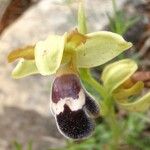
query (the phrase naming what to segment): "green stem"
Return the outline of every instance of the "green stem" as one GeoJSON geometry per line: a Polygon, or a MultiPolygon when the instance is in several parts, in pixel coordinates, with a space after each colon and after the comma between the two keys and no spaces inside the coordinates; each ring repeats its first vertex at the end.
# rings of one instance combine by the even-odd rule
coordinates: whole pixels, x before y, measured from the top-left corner
{"type": "MultiPolygon", "coordinates": [[[[112,141],[110,149],[112,150],[116,150],[119,145],[120,131],[116,117],[115,113],[114,102],[112,96],[108,96],[107,92],[103,86],[97,81],[93,78],[89,70],[90,69],[79,69],[80,76],[82,81],[83,81],[84,85],[88,86],[89,92],[92,93],[96,91],[98,93],[98,97],[102,98],[103,100],[102,104],[105,104],[103,105],[106,111],[107,112],[103,113],[107,115],[104,115],[105,118],[108,122],[110,126],[112,133],[112,141]],[[93,91],[91,90],[94,89],[93,91]]],[[[86,20],[86,19],[83,7],[83,3],[80,3],[79,9],[78,12],[78,31],[83,34],[85,34],[87,33],[86,20]]],[[[113,0],[113,5],[115,12],[115,14],[117,10],[115,0],[113,0]]]]}
{"type": "Polygon", "coordinates": [[[114,150],[118,149],[121,132],[119,131],[121,131],[116,117],[115,111],[115,107],[113,99],[111,96],[107,96],[107,97],[104,101],[105,107],[107,107],[107,111],[108,110],[105,115],[104,117],[105,119],[108,123],[110,127],[112,134],[112,140],[110,146],[109,150],[110,148],[110,150],[114,150]]]}
{"type": "Polygon", "coordinates": [[[84,85],[89,86],[87,87],[91,87],[86,89],[89,90],[90,94],[91,93],[94,91],[90,91],[90,90],[94,89],[95,92],[99,94],[97,95],[103,99],[105,98],[106,94],[104,89],[102,85],[97,81],[93,78],[89,70],[90,69],[84,69],[86,68],[82,69],[84,68],[80,69],[79,70],[80,75],[82,82],[83,80],[84,85]]]}
{"type": "MultiPolygon", "coordinates": [[[[83,79],[80,79],[84,82],[85,82],[86,85],[90,85],[99,95],[99,96],[103,98],[105,97],[105,93],[102,85],[95,80],[91,75],[89,69],[79,69],[80,77],[83,79]]],[[[78,32],[84,34],[88,33],[87,32],[86,17],[83,5],[83,1],[81,0],[80,4],[79,2],[78,15],[78,32]]],[[[88,91],[91,93],[93,92],[88,91]]]]}
{"type": "Polygon", "coordinates": [[[79,2],[78,15],[78,32],[82,34],[86,34],[87,32],[86,18],[86,17],[83,5],[83,1],[81,0],[80,4],[79,2]]]}
{"type": "Polygon", "coordinates": [[[113,9],[114,11],[114,15],[116,15],[117,9],[116,1],[114,0],[112,0],[113,9]]]}
{"type": "MultiPolygon", "coordinates": [[[[121,134],[121,127],[120,129],[119,124],[116,117],[115,110],[114,100],[113,100],[112,96],[107,94],[108,93],[102,85],[93,78],[89,70],[90,69],[80,69],[80,75],[81,79],[86,87],[88,86],[90,90],[94,89],[99,95],[98,97],[100,97],[104,100],[102,101],[101,102],[102,106],[101,109],[101,113],[106,121],[107,121],[110,127],[112,134],[112,141],[110,145],[110,150],[116,150],[118,148],[119,144],[119,142],[121,134]]],[[[93,91],[88,91],[92,94],[93,94],[93,91]]]]}

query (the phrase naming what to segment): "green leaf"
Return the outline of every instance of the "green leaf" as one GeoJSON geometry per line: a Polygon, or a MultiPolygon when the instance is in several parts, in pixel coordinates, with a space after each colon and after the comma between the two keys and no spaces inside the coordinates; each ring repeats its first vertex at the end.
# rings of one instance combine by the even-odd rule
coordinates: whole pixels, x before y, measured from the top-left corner
{"type": "Polygon", "coordinates": [[[34,46],[25,46],[27,47],[17,49],[9,53],[8,58],[8,62],[12,62],[19,58],[23,58],[27,60],[33,60],[34,58],[34,46]]]}
{"type": "Polygon", "coordinates": [[[42,75],[50,75],[56,72],[57,70],[60,66],[63,55],[64,48],[66,41],[67,36],[66,32],[63,36],[53,35],[49,36],[45,41],[41,41],[36,44],[35,49],[35,59],[36,65],[39,71],[42,75]]]}
{"type": "Polygon", "coordinates": [[[85,15],[85,11],[83,7],[83,2],[81,2],[80,4],[79,2],[78,15],[78,29],[79,33],[86,34],[87,32],[86,19],[85,15]]]}
{"type": "Polygon", "coordinates": [[[148,110],[150,107],[150,92],[148,93],[141,98],[133,102],[129,103],[125,102],[127,103],[120,103],[118,102],[119,105],[123,108],[129,111],[140,112],[148,110]]]}
{"type": "Polygon", "coordinates": [[[81,68],[88,68],[98,66],[103,64],[112,59],[123,52],[124,51],[128,49],[132,46],[132,43],[126,41],[119,35],[118,34],[106,31],[99,31],[101,32],[90,33],[92,34],[87,34],[87,39],[85,43],[81,45],[80,45],[76,48],[77,66],[81,68]]]}
{"type": "Polygon", "coordinates": [[[33,60],[27,60],[21,59],[18,63],[16,67],[14,69],[12,73],[12,77],[16,79],[24,77],[30,75],[39,73],[38,72],[38,70],[35,64],[35,61],[33,60]]]}
{"type": "Polygon", "coordinates": [[[108,65],[104,70],[102,74],[102,77],[101,78],[105,87],[109,93],[113,92],[113,90],[115,90],[117,88],[128,79],[129,79],[132,74],[136,71],[138,67],[136,63],[133,60],[129,59],[124,59],[119,61],[118,61],[108,65]]]}

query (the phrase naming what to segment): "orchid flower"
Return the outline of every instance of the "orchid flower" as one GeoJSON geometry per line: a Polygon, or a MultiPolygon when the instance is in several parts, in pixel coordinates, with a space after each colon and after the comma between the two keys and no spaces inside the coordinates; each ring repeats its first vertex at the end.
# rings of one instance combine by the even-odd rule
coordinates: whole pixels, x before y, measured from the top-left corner
{"type": "Polygon", "coordinates": [[[140,112],[147,110],[150,106],[150,92],[149,92],[142,97],[136,100],[134,97],[141,93],[142,89],[144,88],[144,84],[142,81],[134,82],[132,79],[132,77],[138,68],[136,62],[130,59],[124,59],[119,61],[118,61],[111,64],[107,65],[102,74],[101,78],[103,82],[103,84],[108,94],[112,95],[115,101],[116,101],[119,106],[129,111],[140,112]]]}
{"type": "MultiPolygon", "coordinates": [[[[84,34],[83,30],[79,30],[82,28],[78,28],[71,31],[67,32],[62,35],[49,35],[45,41],[41,41],[37,42],[34,46],[28,46],[24,48],[15,50],[11,52],[8,56],[8,61],[12,62],[19,58],[19,61],[12,73],[13,78],[20,78],[28,76],[34,74],[40,74],[46,76],[54,75],[54,79],[50,91],[50,105],[51,111],[56,121],[57,126],[59,130],[65,137],[73,139],[81,139],[85,138],[90,135],[94,129],[94,118],[99,116],[99,106],[94,97],[86,90],[81,82],[79,71],[79,68],[87,68],[89,69],[103,64],[112,59],[131,47],[132,45],[131,43],[124,40],[123,37],[115,33],[110,32],[106,31],[101,31],[92,33],[84,34]]],[[[81,23],[81,27],[83,25],[84,30],[84,23],[81,23]]],[[[81,17],[82,15],[78,16],[81,17]]]]}

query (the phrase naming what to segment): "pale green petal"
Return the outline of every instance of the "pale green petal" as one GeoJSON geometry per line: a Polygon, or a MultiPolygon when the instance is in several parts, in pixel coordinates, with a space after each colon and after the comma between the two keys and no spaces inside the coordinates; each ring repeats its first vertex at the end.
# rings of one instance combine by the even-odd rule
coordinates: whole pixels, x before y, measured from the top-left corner
{"type": "Polygon", "coordinates": [[[150,92],[148,93],[141,98],[135,101],[136,102],[128,103],[118,103],[121,107],[129,111],[140,112],[148,110],[150,107],[150,92]]]}
{"type": "Polygon", "coordinates": [[[133,60],[129,59],[124,59],[119,61],[118,61],[107,66],[106,67],[103,72],[101,77],[104,85],[108,92],[110,92],[110,93],[118,87],[125,81],[136,71],[138,67],[136,63],[133,60]]]}
{"type": "Polygon", "coordinates": [[[95,33],[87,34],[87,39],[85,43],[77,47],[76,50],[77,63],[78,67],[84,68],[88,68],[98,66],[105,63],[120,54],[124,51],[128,49],[132,46],[132,43],[126,41],[119,35],[118,34],[106,31],[101,31],[95,33]]]}
{"type": "Polygon", "coordinates": [[[27,60],[21,59],[18,63],[16,67],[14,69],[12,73],[12,77],[16,79],[24,77],[30,75],[39,73],[38,72],[38,70],[35,64],[35,61],[33,60],[27,60]]]}
{"type": "Polygon", "coordinates": [[[19,58],[23,58],[27,60],[34,60],[34,46],[27,46],[25,47],[16,49],[9,53],[7,60],[8,58],[8,62],[12,62],[19,58]]]}
{"type": "Polygon", "coordinates": [[[77,29],[70,31],[67,35],[67,41],[65,45],[65,53],[68,52],[71,54],[74,53],[75,49],[80,45],[85,43],[87,39],[88,38],[84,35],[80,33],[79,33],[77,29]]]}
{"type": "Polygon", "coordinates": [[[127,99],[129,97],[140,93],[144,87],[144,83],[141,81],[138,82],[131,87],[131,88],[126,89],[122,88],[124,89],[118,89],[114,92],[113,93],[114,98],[117,100],[127,99]]]}
{"type": "Polygon", "coordinates": [[[39,71],[42,75],[50,75],[56,72],[59,67],[61,63],[62,58],[65,44],[66,40],[66,34],[67,36],[66,32],[63,36],[53,35],[49,36],[45,41],[38,42],[36,45],[35,50],[35,59],[36,65],[39,71]]]}

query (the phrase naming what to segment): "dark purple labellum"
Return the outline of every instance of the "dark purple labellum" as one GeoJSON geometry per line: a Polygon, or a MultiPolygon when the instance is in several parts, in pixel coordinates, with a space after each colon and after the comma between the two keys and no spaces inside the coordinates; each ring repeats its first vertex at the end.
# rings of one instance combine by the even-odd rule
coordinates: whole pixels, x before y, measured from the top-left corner
{"type": "Polygon", "coordinates": [[[81,86],[80,82],[77,76],[73,74],[69,75],[64,75],[56,78],[53,84],[52,91],[52,100],[55,104],[56,103],[61,99],[63,99],[67,97],[72,97],[73,99],[77,99],[78,97],[79,91],[80,93],[81,86]]]}
{"type": "Polygon", "coordinates": [[[52,112],[55,117],[57,124],[58,128],[63,135],[68,138],[77,139],[75,140],[85,138],[91,134],[94,128],[94,124],[93,120],[90,116],[98,116],[99,114],[99,108],[97,103],[93,99],[83,88],[78,77],[74,74],[66,74],[58,77],[54,80],[52,88],[51,99],[51,108],[52,112]]]}
{"type": "Polygon", "coordinates": [[[92,119],[87,116],[86,112],[82,109],[80,109],[76,111],[71,111],[69,107],[66,104],[64,107],[64,111],[58,115],[56,116],[57,122],[58,128],[59,126],[60,132],[65,136],[74,139],[81,139],[86,137],[89,136],[94,129],[94,124],[92,119]]]}
{"type": "Polygon", "coordinates": [[[86,95],[86,100],[85,107],[89,114],[94,117],[98,117],[100,113],[99,106],[95,101],[95,99],[94,101],[92,97],[90,97],[87,93],[86,95]]]}

